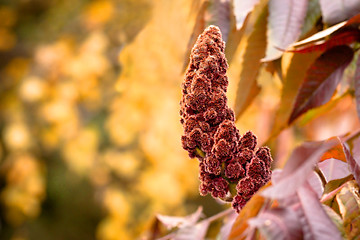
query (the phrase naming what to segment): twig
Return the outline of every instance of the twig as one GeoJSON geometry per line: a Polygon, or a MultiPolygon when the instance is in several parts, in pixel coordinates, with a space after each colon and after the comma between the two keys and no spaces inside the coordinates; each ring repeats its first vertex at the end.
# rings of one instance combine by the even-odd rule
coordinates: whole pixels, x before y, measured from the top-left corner
{"type": "Polygon", "coordinates": [[[319,177],[322,183],[322,185],[325,189],[325,186],[327,183],[326,179],[322,172],[321,171],[318,166],[314,166],[316,167],[314,169],[315,171],[319,177]]]}

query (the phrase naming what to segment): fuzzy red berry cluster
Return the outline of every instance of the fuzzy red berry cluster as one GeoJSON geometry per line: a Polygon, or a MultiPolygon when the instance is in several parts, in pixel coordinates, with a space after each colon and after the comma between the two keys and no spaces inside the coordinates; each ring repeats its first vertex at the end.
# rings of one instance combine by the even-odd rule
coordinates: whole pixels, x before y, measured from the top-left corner
{"type": "Polygon", "coordinates": [[[200,187],[200,194],[205,195],[209,193],[215,198],[231,201],[234,208],[238,212],[258,189],[271,179],[270,165],[272,161],[269,148],[265,147],[256,148],[257,142],[256,136],[250,131],[241,136],[234,122],[234,111],[228,107],[226,94],[228,83],[226,73],[228,66],[224,53],[225,47],[219,28],[215,26],[209,26],[198,38],[196,43],[191,52],[190,61],[182,87],[183,96],[180,103],[181,107],[180,114],[184,132],[182,139],[183,148],[189,152],[191,158],[197,157],[200,162],[199,166],[200,170],[199,177],[201,182],[200,187]]]}

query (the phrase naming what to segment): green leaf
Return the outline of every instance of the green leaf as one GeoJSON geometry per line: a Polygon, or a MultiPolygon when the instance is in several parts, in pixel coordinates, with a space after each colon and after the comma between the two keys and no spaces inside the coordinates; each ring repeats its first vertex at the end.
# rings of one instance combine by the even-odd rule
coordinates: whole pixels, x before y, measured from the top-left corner
{"type": "MultiPolygon", "coordinates": [[[[231,29],[230,27],[228,39],[226,43],[225,54],[227,60],[229,65],[230,65],[237,50],[239,46],[245,31],[247,24],[248,23],[250,18],[250,14],[249,14],[244,21],[243,26],[241,29],[237,29],[235,24],[232,24],[231,29]]],[[[234,16],[231,17],[234,18],[234,16]]]]}
{"type": "Polygon", "coordinates": [[[291,52],[296,52],[305,53],[315,51],[325,51],[333,47],[343,45],[348,45],[352,43],[360,40],[360,33],[359,29],[360,21],[360,13],[347,21],[342,22],[317,33],[305,39],[295,43],[290,46],[286,51],[291,52]]]}

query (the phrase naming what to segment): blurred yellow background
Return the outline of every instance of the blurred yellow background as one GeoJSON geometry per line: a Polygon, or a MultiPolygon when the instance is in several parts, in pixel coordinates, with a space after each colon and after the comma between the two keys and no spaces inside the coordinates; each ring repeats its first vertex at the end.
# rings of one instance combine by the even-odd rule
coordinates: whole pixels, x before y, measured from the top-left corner
{"type": "MultiPolygon", "coordinates": [[[[1,134],[0,157],[1,191],[0,195],[1,211],[0,239],[133,239],[140,236],[151,225],[156,213],[183,215],[195,210],[205,199],[198,197],[197,161],[188,159],[186,152],[181,149],[180,138],[182,130],[179,120],[180,87],[182,79],[181,69],[193,22],[191,14],[192,1],[108,0],[87,1],[53,0],[21,0],[17,1],[2,1],[0,8],[0,68],[1,84],[0,88],[1,134]]],[[[210,200],[209,214],[214,213],[222,208],[214,200],[210,200]]]]}

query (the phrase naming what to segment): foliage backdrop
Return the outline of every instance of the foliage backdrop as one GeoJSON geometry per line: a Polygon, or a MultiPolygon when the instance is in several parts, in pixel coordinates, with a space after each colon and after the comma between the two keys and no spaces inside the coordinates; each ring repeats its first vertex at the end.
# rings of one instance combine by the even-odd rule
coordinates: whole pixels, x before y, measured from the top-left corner
{"type": "Polygon", "coordinates": [[[196,162],[186,160],[186,154],[182,151],[179,138],[181,131],[178,114],[179,88],[181,80],[180,68],[189,31],[189,25],[183,24],[173,27],[176,22],[188,22],[190,1],[160,2],[123,0],[89,1],[24,1],[2,1],[0,9],[1,27],[0,54],[1,82],[0,93],[1,171],[1,239],[131,239],[143,232],[145,227],[151,224],[155,212],[164,212],[181,215],[196,208],[197,195],[196,162]]]}

